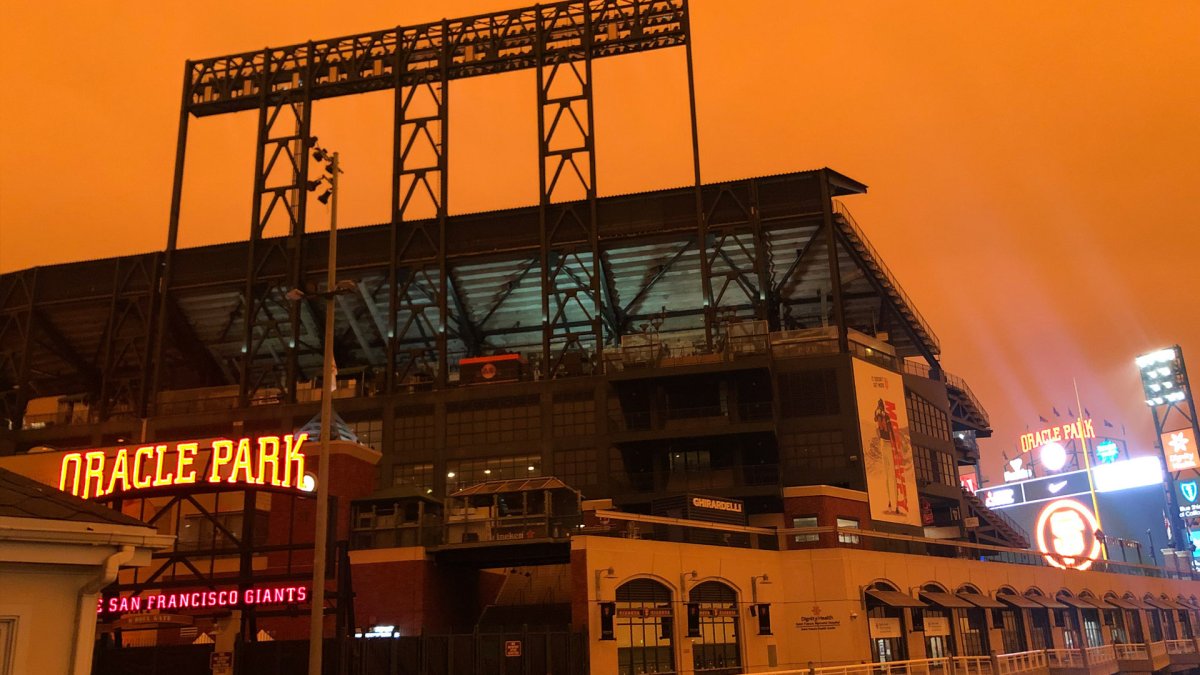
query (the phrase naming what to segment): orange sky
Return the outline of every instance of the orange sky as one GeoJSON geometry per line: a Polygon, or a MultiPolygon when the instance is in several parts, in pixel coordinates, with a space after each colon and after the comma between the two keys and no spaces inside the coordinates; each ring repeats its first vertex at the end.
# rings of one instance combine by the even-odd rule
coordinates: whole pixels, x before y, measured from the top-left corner
{"type": "MultiPolygon", "coordinates": [[[[997,435],[986,450],[993,458],[1051,406],[1074,408],[1073,375],[1092,415],[1127,424],[1134,451],[1148,452],[1153,434],[1131,357],[1147,349],[1179,341],[1200,377],[1200,275],[1193,266],[1200,246],[1200,2],[841,2],[692,0],[701,149],[705,181],[829,166],[871,186],[870,194],[846,200],[859,222],[940,336],[947,368],[964,376],[989,408],[997,435]]],[[[237,1],[84,3],[46,0],[0,4],[0,271],[159,249],[165,241],[183,61],[204,57],[515,6],[516,1],[302,3],[237,1]]],[[[602,195],[690,182],[683,51],[671,50],[597,63],[596,72],[599,183],[602,195]]],[[[533,203],[536,198],[534,79],[531,71],[455,83],[451,91],[451,209],[462,212],[533,203]]],[[[180,244],[191,245],[243,239],[248,233],[255,112],[192,121],[180,244]]],[[[366,225],[387,220],[391,95],[383,92],[317,103],[313,128],[346,165],[341,223],[366,225]]],[[[998,461],[987,461],[984,472],[998,479],[998,461]]]]}

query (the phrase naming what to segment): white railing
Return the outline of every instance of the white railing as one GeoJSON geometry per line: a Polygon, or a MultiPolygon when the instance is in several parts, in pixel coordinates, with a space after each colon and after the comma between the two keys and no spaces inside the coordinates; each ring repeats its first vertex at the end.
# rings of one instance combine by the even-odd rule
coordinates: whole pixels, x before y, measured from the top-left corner
{"type": "Polygon", "coordinates": [[[1114,662],[1117,658],[1112,645],[1106,645],[1102,646],[1092,647],[1086,649],[1086,654],[1089,665],[1094,664],[1101,664],[1114,662]]]}
{"type": "Polygon", "coordinates": [[[1083,655],[1080,649],[1049,649],[1045,651],[1049,668],[1080,668],[1084,667],[1083,655]]]}
{"type": "Polygon", "coordinates": [[[814,668],[809,670],[783,671],[806,675],[948,675],[952,673],[951,658],[942,658],[940,659],[929,659],[913,660],[814,668]]]}
{"type": "Polygon", "coordinates": [[[1144,660],[1149,659],[1149,652],[1145,643],[1118,643],[1113,645],[1114,651],[1118,660],[1144,660]]]}
{"type": "Polygon", "coordinates": [[[1048,668],[1047,654],[1041,650],[997,655],[996,660],[999,675],[1007,675],[1020,673],[1037,672],[1048,668]]]}
{"type": "Polygon", "coordinates": [[[1167,640],[1165,644],[1166,653],[1171,654],[1196,654],[1197,650],[1195,641],[1191,639],[1184,639],[1182,640],[1167,640]]]}
{"type": "Polygon", "coordinates": [[[965,657],[952,657],[953,675],[994,675],[995,671],[990,657],[978,656],[969,656],[965,657]]]}

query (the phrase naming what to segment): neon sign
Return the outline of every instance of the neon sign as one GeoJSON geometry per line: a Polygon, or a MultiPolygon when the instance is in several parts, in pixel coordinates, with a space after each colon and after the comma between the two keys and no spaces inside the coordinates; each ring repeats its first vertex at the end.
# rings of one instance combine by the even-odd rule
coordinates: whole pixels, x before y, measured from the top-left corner
{"type": "Polygon", "coordinates": [[[1104,464],[1110,464],[1116,461],[1119,455],[1119,447],[1117,443],[1111,440],[1106,440],[1097,444],[1095,449],[1098,462],[1104,464]]]}
{"type": "Polygon", "coordinates": [[[287,587],[235,589],[218,591],[199,591],[139,596],[121,596],[98,600],[96,613],[121,613],[147,611],[162,612],[166,610],[185,609],[198,609],[306,602],[309,594],[307,586],[285,586],[287,587]]]}
{"type": "Polygon", "coordinates": [[[212,441],[206,464],[202,467],[195,465],[201,449],[196,441],[141,446],[134,449],[121,448],[112,456],[101,450],[67,453],[61,460],[59,489],[85,499],[157,487],[174,486],[204,482],[212,484],[224,483],[299,488],[303,484],[305,456],[301,450],[308,434],[273,436],[212,441]]]}
{"type": "Polygon", "coordinates": [[[1040,513],[1035,527],[1038,550],[1042,552],[1047,563],[1056,568],[1086,570],[1099,558],[1101,545],[1096,533],[1098,525],[1094,515],[1079,502],[1067,498],[1049,503],[1040,513]]]}
{"type": "Polygon", "coordinates": [[[1022,452],[1028,452],[1051,441],[1059,442],[1072,440],[1078,438],[1096,438],[1092,418],[1087,418],[1070,423],[1056,426],[1034,432],[1025,433],[1020,436],[1020,446],[1022,452]]]}

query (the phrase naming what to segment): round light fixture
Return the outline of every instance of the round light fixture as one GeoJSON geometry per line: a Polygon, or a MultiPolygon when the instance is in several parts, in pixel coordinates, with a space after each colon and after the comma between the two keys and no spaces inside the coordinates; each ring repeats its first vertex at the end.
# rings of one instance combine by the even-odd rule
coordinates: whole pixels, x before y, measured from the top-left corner
{"type": "Polygon", "coordinates": [[[300,482],[300,489],[305,492],[313,492],[316,488],[316,476],[311,473],[305,473],[300,482]]]}
{"type": "Polygon", "coordinates": [[[1066,450],[1062,444],[1055,441],[1052,441],[1042,445],[1039,456],[1041,465],[1046,469],[1050,471],[1059,471],[1066,465],[1067,459],[1067,454],[1066,450]]]}

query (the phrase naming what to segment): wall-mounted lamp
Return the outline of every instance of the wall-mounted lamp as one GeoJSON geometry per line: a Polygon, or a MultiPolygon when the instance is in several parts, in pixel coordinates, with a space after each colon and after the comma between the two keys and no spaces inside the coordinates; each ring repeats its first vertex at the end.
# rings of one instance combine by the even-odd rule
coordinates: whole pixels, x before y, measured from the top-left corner
{"type": "Polygon", "coordinates": [[[756,575],[751,577],[751,585],[752,595],[751,600],[753,604],[758,602],[757,590],[759,585],[768,585],[772,583],[766,573],[761,575],[756,575]]]}
{"type": "Polygon", "coordinates": [[[596,598],[599,600],[601,595],[601,579],[616,579],[614,567],[610,567],[602,569],[596,569],[594,572],[596,598]]]}

